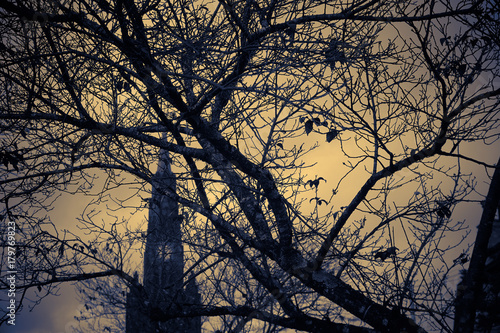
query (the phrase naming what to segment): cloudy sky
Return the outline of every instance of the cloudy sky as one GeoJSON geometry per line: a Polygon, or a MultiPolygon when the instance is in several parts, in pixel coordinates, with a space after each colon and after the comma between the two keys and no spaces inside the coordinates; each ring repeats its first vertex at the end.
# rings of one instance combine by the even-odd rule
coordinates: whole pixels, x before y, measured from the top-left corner
{"type": "MultiPolygon", "coordinates": [[[[74,316],[78,315],[84,305],[77,300],[73,286],[67,285],[60,288],[59,296],[52,296],[47,298],[31,312],[26,308],[16,316],[16,326],[0,326],[0,333],[72,333],[71,326],[77,324],[74,316]]],[[[339,164],[335,159],[341,157],[334,152],[339,148],[335,141],[330,145],[322,145],[311,154],[309,163],[316,162],[315,167],[307,171],[310,179],[321,176],[329,180],[321,188],[320,196],[327,197],[338,179],[336,174],[331,165],[339,164]]],[[[63,228],[73,228],[77,223],[77,217],[84,211],[86,204],[92,199],[79,196],[63,196],[56,203],[55,208],[50,214],[55,224],[63,228]]],[[[454,210],[453,219],[466,219],[472,228],[479,220],[481,212],[478,203],[472,203],[454,210]]],[[[478,192],[486,193],[489,185],[485,180],[484,168],[480,168],[468,162],[464,162],[463,168],[475,173],[478,178],[478,192]]],[[[491,150],[475,151],[471,149],[468,153],[491,163],[495,163],[500,146],[498,144],[491,146],[491,150]]],[[[350,200],[358,188],[355,184],[350,184],[351,189],[347,189],[343,192],[350,200]]],[[[307,137],[311,144],[324,138],[318,135],[312,134],[307,137]]]]}

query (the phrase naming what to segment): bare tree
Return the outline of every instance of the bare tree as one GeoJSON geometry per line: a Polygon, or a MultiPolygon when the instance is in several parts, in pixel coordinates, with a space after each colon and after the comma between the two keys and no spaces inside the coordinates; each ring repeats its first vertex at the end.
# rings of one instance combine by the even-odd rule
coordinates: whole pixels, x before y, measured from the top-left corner
{"type": "MultiPolygon", "coordinates": [[[[481,201],[475,179],[465,165],[477,165],[491,172],[496,163],[469,150],[493,149],[499,138],[499,77],[498,4],[493,1],[432,1],[417,3],[394,1],[234,1],[32,0],[0,2],[1,28],[0,106],[3,225],[14,222],[17,234],[17,293],[33,288],[42,296],[61,283],[79,281],[94,288],[86,291],[90,311],[101,312],[104,322],[96,323],[100,330],[114,330],[105,319],[111,305],[123,311],[128,290],[138,290],[159,302],[144,302],[144,314],[159,327],[178,318],[204,317],[207,331],[277,331],[285,328],[313,332],[387,332],[454,331],[456,285],[447,281],[468,262],[467,223],[453,212],[462,204],[481,201]],[[201,302],[180,307],[165,305],[166,290],[148,291],[146,278],[141,278],[140,253],[148,252],[155,236],[166,254],[179,257],[183,280],[170,281],[183,289],[195,280],[201,302]],[[183,222],[169,230],[182,236],[182,244],[171,243],[165,230],[133,223],[120,215],[129,208],[142,212],[155,203],[148,199],[154,191],[175,203],[183,222]],[[46,216],[59,192],[95,194],[95,200],[82,215],[79,231],[62,230],[46,216]],[[330,173],[307,175],[315,147],[332,154],[330,173]],[[175,179],[175,189],[155,185],[160,150],[169,157],[171,179],[175,179]],[[131,190],[128,201],[115,193],[131,190]]],[[[484,270],[484,259],[470,269],[465,283],[476,286],[462,297],[481,297],[475,276],[484,270]]],[[[466,303],[472,323],[478,310],[466,303]]],[[[10,288],[2,275],[2,289],[10,288]]],[[[488,244],[487,234],[477,244],[488,244]]],[[[485,212],[497,206],[485,204],[485,212]]]]}

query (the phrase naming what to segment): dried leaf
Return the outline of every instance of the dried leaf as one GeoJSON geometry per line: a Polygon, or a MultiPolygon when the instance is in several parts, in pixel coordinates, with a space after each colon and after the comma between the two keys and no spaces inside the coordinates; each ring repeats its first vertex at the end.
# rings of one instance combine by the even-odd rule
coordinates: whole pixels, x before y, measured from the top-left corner
{"type": "Polygon", "coordinates": [[[339,133],[338,130],[334,129],[332,130],[330,130],[326,135],[326,141],[329,143],[330,142],[337,137],[338,133],[339,133]]]}
{"type": "Polygon", "coordinates": [[[58,255],[60,259],[64,254],[64,243],[62,243],[58,250],[58,255]]]}
{"type": "Polygon", "coordinates": [[[307,120],[309,121],[306,121],[305,126],[305,130],[307,136],[312,130],[313,128],[313,121],[311,120],[307,120]]]}
{"type": "Polygon", "coordinates": [[[444,37],[440,39],[441,46],[442,45],[443,45],[450,39],[449,35],[448,37],[444,37]]]}
{"type": "Polygon", "coordinates": [[[467,67],[465,64],[460,64],[462,65],[458,65],[456,69],[458,73],[458,74],[463,75],[465,74],[467,67]]]}

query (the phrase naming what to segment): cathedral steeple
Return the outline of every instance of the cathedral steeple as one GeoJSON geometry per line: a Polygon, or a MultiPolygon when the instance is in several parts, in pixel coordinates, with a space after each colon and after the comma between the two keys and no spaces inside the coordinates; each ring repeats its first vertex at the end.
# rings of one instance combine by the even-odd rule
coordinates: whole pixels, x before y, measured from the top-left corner
{"type": "Polygon", "coordinates": [[[177,311],[187,304],[191,305],[195,302],[199,303],[199,296],[195,280],[191,279],[187,287],[183,289],[184,275],[184,261],[181,226],[182,218],[179,214],[178,204],[174,197],[176,192],[176,180],[171,168],[170,157],[166,151],[161,151],[158,168],[153,180],[144,259],[144,274],[143,279],[144,295],[139,295],[132,290],[128,293],[127,306],[127,333],[158,333],[197,333],[201,332],[201,318],[183,318],[173,319],[166,322],[154,322],[151,318],[150,313],[151,309],[158,309],[166,314],[170,310],[177,311]]]}

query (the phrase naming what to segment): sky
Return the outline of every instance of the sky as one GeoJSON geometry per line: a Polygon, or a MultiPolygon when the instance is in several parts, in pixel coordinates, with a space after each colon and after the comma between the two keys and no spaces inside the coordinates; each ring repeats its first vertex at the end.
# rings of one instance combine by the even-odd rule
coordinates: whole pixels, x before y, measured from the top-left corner
{"type": "MultiPolygon", "coordinates": [[[[84,305],[78,301],[74,286],[67,285],[60,288],[59,296],[49,296],[31,311],[25,309],[16,316],[16,326],[0,325],[0,333],[72,333],[71,326],[78,323],[73,317],[79,315],[79,311],[83,309],[84,305]]],[[[330,181],[321,186],[322,196],[326,197],[334,184],[335,175],[332,165],[336,157],[335,151],[339,148],[333,141],[331,145],[322,145],[317,150],[313,151],[308,162],[315,162],[316,166],[307,172],[311,179],[321,176],[330,181]]],[[[56,203],[55,208],[51,215],[56,225],[68,227],[75,224],[76,219],[83,210],[90,197],[86,199],[80,196],[63,196],[56,203]]],[[[454,213],[453,219],[467,219],[471,225],[479,221],[481,211],[478,204],[470,204],[469,207],[464,206],[454,213]]],[[[493,145],[491,149],[480,151],[472,151],[468,152],[492,163],[496,162],[495,157],[500,149],[500,145],[493,145]]],[[[473,169],[477,175],[483,174],[485,169],[476,167],[471,163],[465,162],[464,167],[473,169]]],[[[478,185],[479,192],[486,193],[488,186],[487,182],[481,181],[478,185]]],[[[323,140],[323,137],[313,133],[308,138],[312,143],[316,140],[323,140]]],[[[353,191],[347,196],[351,199],[357,187],[353,185],[353,191]]],[[[452,279],[451,283],[456,283],[452,279]]]]}
{"type": "MultiPolygon", "coordinates": [[[[74,287],[69,284],[62,284],[59,289],[56,296],[52,295],[47,296],[40,304],[34,307],[31,311],[26,307],[16,314],[16,325],[0,325],[0,333],[68,333],[73,332],[70,326],[78,324],[73,317],[78,315],[83,306],[77,299],[74,287]]],[[[54,210],[50,212],[51,218],[56,225],[62,228],[69,228],[76,225],[76,220],[78,216],[82,212],[86,202],[91,199],[86,200],[80,196],[62,195],[55,203],[54,210]]],[[[31,290],[29,299],[33,296],[34,290],[31,290]]],[[[2,295],[0,299],[4,300],[7,295],[2,295]]],[[[0,302],[0,306],[4,307],[4,302],[0,302]]]]}
{"type": "MultiPolygon", "coordinates": [[[[16,315],[16,326],[0,325],[0,333],[71,333],[71,325],[78,325],[74,317],[79,315],[84,306],[78,299],[72,285],[61,286],[59,296],[49,296],[31,311],[25,309],[16,315]]],[[[339,164],[337,159],[340,155],[338,141],[334,141],[330,144],[324,144],[324,136],[312,133],[303,139],[312,145],[316,140],[322,141],[320,147],[314,151],[306,162],[318,164],[307,172],[311,180],[321,176],[326,179],[327,183],[320,186],[320,197],[328,199],[332,189],[339,177],[332,166],[339,164]]],[[[73,228],[78,217],[86,205],[91,199],[78,196],[70,196],[64,195],[56,202],[54,210],[50,214],[55,224],[61,228],[73,228]]],[[[471,204],[467,206],[463,206],[454,213],[453,219],[466,219],[472,228],[479,220],[481,211],[478,204],[471,204]]],[[[468,149],[467,154],[477,155],[478,158],[493,164],[496,163],[500,147],[497,143],[484,150],[468,149]]],[[[463,162],[463,166],[468,169],[479,177],[478,191],[485,194],[489,185],[485,182],[484,169],[467,162],[463,162]]],[[[345,184],[341,193],[349,200],[354,196],[358,187],[354,184],[345,184]]]]}
{"type": "Polygon", "coordinates": [[[37,306],[31,311],[24,309],[16,315],[16,326],[8,325],[4,325],[0,326],[0,333],[72,333],[71,325],[77,327],[78,323],[74,318],[84,306],[76,299],[76,295],[72,286],[68,285],[60,288],[59,296],[50,296],[43,300],[41,304],[37,306]]]}

